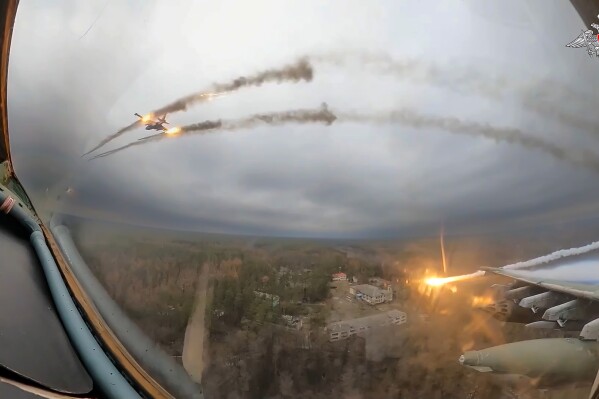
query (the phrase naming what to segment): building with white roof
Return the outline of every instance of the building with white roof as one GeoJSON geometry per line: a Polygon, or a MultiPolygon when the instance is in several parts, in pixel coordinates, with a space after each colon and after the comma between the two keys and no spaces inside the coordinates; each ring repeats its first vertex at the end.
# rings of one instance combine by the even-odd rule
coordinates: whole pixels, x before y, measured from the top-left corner
{"type": "Polygon", "coordinates": [[[398,310],[391,310],[386,312],[370,316],[348,320],[341,321],[329,324],[326,329],[329,334],[329,341],[337,341],[342,339],[346,339],[354,335],[367,332],[379,328],[387,326],[403,324],[407,322],[407,314],[398,310]]]}
{"type": "Polygon", "coordinates": [[[360,285],[350,286],[350,294],[354,295],[355,297],[364,301],[371,305],[374,305],[386,302],[392,301],[393,297],[393,292],[391,286],[388,286],[387,289],[383,289],[367,284],[360,285]]]}

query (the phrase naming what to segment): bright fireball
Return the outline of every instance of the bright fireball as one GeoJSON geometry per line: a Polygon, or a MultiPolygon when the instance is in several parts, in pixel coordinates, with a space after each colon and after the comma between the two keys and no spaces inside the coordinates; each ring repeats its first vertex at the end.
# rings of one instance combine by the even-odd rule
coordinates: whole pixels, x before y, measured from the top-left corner
{"type": "Polygon", "coordinates": [[[181,129],[180,127],[175,127],[168,129],[165,133],[168,135],[173,135],[178,133],[182,130],[181,129]]]}

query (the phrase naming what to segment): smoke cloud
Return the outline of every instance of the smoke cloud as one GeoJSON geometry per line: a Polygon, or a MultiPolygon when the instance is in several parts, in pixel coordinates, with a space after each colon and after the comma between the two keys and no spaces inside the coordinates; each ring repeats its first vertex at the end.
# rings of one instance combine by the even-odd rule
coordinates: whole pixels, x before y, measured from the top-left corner
{"type": "Polygon", "coordinates": [[[327,104],[323,103],[319,109],[302,109],[279,112],[256,114],[245,118],[226,120],[206,121],[181,127],[177,134],[170,134],[162,133],[130,143],[124,146],[97,155],[90,159],[94,159],[107,156],[131,147],[170,138],[193,134],[203,134],[208,132],[221,131],[229,131],[252,128],[263,125],[278,126],[291,123],[297,123],[301,124],[310,123],[323,123],[330,126],[337,118],[328,108],[327,104]]]}
{"type": "Polygon", "coordinates": [[[537,150],[550,155],[556,159],[566,161],[572,164],[585,167],[599,172],[599,155],[591,151],[586,150],[566,149],[539,137],[530,135],[517,128],[502,128],[470,121],[463,121],[453,117],[445,117],[426,115],[421,114],[409,109],[400,109],[388,112],[373,114],[355,112],[343,113],[336,113],[340,121],[362,123],[387,124],[398,123],[418,129],[427,128],[438,128],[456,134],[488,138],[503,142],[520,145],[533,150],[537,150]]]}
{"type": "Polygon", "coordinates": [[[306,56],[306,58],[316,63],[328,64],[340,67],[345,67],[353,63],[373,69],[377,73],[391,75],[399,78],[449,89],[460,92],[468,92],[498,101],[511,92],[516,95],[527,109],[542,116],[554,119],[567,126],[583,130],[595,137],[599,138],[599,121],[590,120],[585,117],[594,114],[596,100],[572,89],[558,82],[536,77],[524,77],[517,79],[499,75],[486,73],[480,68],[454,65],[446,68],[420,60],[412,59],[396,59],[384,53],[361,51],[348,51],[344,52],[331,52],[306,56]],[[566,104],[579,112],[575,113],[568,111],[566,104]]]}

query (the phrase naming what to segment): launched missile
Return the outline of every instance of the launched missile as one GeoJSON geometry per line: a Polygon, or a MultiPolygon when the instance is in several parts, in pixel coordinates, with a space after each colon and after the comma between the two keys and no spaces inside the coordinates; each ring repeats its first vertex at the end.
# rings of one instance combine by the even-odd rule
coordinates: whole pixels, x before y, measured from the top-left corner
{"type": "Polygon", "coordinates": [[[595,341],[586,341],[569,338],[549,338],[515,342],[497,346],[477,351],[468,351],[458,359],[461,364],[479,371],[500,374],[521,375],[531,378],[540,387],[547,387],[586,382],[592,383],[599,367],[599,343],[595,341]]]}

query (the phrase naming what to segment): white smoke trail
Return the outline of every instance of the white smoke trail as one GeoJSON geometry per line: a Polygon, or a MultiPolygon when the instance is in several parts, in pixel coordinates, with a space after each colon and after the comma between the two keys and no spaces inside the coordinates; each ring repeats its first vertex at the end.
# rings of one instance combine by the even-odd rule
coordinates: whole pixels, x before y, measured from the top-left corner
{"type": "MultiPolygon", "coordinates": [[[[538,257],[530,260],[519,262],[501,267],[498,269],[509,270],[514,270],[528,268],[541,265],[558,260],[565,257],[579,255],[590,252],[594,250],[599,250],[599,241],[577,248],[563,249],[544,256],[538,257]]],[[[439,278],[430,278],[425,281],[429,286],[441,286],[447,283],[451,283],[469,280],[473,278],[481,277],[486,275],[486,271],[480,270],[469,274],[439,278]]]]}
{"type": "Polygon", "coordinates": [[[577,248],[565,249],[559,250],[550,254],[529,260],[508,265],[502,267],[502,269],[518,269],[527,268],[540,265],[557,260],[562,258],[576,255],[580,255],[591,251],[599,249],[599,240],[598,242],[594,242],[585,246],[577,248]]]}

